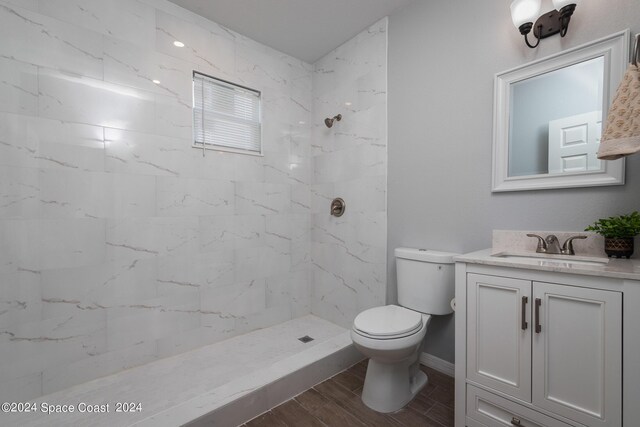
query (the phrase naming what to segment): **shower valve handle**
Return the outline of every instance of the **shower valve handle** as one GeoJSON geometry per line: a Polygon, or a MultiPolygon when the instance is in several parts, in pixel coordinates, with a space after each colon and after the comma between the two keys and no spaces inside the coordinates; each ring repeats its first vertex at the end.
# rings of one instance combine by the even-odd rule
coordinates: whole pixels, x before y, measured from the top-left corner
{"type": "Polygon", "coordinates": [[[334,198],[331,203],[330,214],[334,216],[339,217],[343,215],[345,211],[346,207],[346,205],[345,201],[341,198],[334,198]]]}

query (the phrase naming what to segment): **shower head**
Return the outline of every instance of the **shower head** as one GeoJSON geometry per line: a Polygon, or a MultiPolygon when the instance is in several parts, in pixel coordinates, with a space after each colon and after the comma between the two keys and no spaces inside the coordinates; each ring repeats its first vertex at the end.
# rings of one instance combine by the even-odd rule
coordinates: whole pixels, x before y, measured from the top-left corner
{"type": "Polygon", "coordinates": [[[329,128],[331,128],[333,125],[334,121],[339,121],[343,118],[342,117],[340,113],[332,118],[326,118],[324,121],[325,125],[329,128]]]}

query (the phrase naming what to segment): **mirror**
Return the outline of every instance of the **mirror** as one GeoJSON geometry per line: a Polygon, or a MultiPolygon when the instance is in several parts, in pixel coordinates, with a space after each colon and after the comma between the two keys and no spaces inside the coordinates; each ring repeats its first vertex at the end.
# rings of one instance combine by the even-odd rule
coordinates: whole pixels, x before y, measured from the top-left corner
{"type": "Polygon", "coordinates": [[[602,167],[596,156],[602,123],[603,86],[604,76],[604,59],[602,56],[511,84],[510,92],[509,131],[508,150],[509,154],[508,177],[547,174],[554,174],[573,171],[598,170],[602,167]]]}
{"type": "Polygon", "coordinates": [[[624,159],[609,161],[598,160],[596,155],[607,110],[623,75],[627,60],[629,32],[624,31],[605,38],[496,75],[494,106],[493,192],[624,184],[624,159]]]}

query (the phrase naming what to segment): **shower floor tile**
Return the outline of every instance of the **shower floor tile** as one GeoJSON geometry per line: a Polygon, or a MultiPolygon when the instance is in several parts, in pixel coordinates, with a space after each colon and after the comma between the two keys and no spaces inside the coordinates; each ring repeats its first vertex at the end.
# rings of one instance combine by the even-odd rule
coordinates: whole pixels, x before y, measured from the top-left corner
{"type": "Polygon", "coordinates": [[[0,414],[0,426],[127,426],[139,423],[143,425],[178,425],[183,423],[185,414],[190,412],[189,402],[193,401],[200,407],[215,408],[218,401],[223,405],[282,375],[286,375],[291,366],[299,366],[314,360],[314,350],[329,352],[350,344],[348,330],[315,316],[309,315],[236,337],[175,356],[163,359],[31,400],[39,408],[38,412],[18,414],[0,414]],[[77,411],[73,413],[47,415],[39,410],[43,404],[74,405],[77,411]],[[78,413],[80,403],[95,405],[109,404],[109,413],[78,413]],[[134,406],[133,412],[116,413],[116,402],[140,404],[140,411],[134,406]],[[176,418],[170,411],[175,407],[182,407],[181,418],[176,418]],[[297,339],[307,335],[314,340],[304,344],[297,339]]]}

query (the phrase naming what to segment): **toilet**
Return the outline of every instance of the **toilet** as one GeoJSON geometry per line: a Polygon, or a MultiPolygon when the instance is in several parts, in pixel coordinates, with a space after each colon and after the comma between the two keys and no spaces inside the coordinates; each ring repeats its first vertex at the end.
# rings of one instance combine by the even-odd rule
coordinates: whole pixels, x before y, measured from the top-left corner
{"type": "Polygon", "coordinates": [[[451,300],[455,297],[453,257],[458,254],[421,249],[397,248],[395,252],[397,272],[397,283],[398,305],[389,305],[372,308],[359,313],[352,324],[351,337],[356,348],[369,359],[362,395],[362,402],[373,410],[384,413],[395,412],[409,403],[428,382],[427,375],[419,369],[419,358],[428,326],[432,315],[446,315],[453,312],[451,300]]]}

